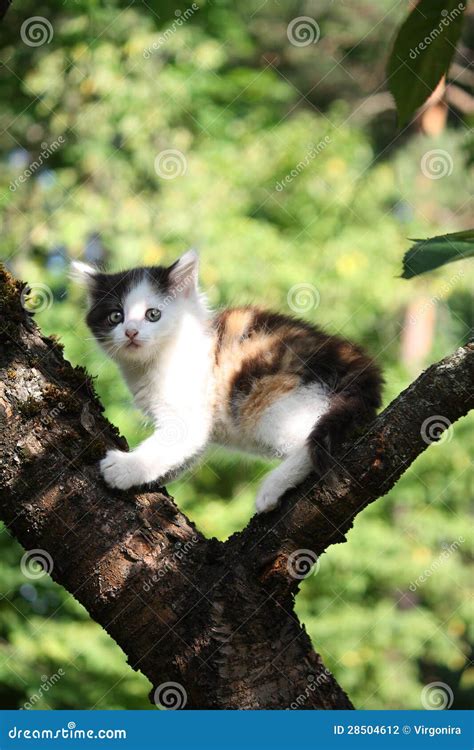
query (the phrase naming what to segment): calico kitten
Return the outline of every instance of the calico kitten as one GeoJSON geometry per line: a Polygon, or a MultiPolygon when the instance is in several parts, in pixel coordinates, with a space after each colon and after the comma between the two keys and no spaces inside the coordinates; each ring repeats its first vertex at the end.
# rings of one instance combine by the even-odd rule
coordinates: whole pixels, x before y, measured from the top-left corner
{"type": "Polygon", "coordinates": [[[99,466],[107,484],[123,490],[155,481],[170,481],[197,459],[211,442],[243,451],[284,460],[267,476],[259,490],[256,505],[258,513],[273,509],[283,494],[313,472],[320,476],[329,470],[350,430],[373,419],[381,400],[381,374],[375,363],[354,343],[325,333],[301,320],[253,307],[237,307],[210,314],[204,297],[198,290],[198,256],[190,250],[169,267],[138,268],[108,275],[80,262],[74,263],[74,273],[87,285],[90,307],[86,322],[107,354],[117,362],[138,407],[153,420],[156,432],[130,453],[110,449],[99,466]]]}

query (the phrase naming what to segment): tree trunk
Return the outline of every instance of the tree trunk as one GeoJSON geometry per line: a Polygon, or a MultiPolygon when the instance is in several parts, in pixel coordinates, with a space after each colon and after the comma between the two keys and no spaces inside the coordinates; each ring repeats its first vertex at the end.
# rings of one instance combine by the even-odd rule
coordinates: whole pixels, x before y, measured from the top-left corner
{"type": "Polygon", "coordinates": [[[125,441],[104,417],[87,372],[64,361],[60,344],[42,336],[20,301],[22,285],[0,269],[0,514],[10,530],[55,579],[77,598],[124,650],[132,667],[141,670],[154,685],[150,698],[166,708],[209,709],[257,709],[270,708],[331,709],[352,708],[351,702],[321,661],[294,612],[294,598],[302,578],[328,545],[343,541],[357,513],[388,490],[427,444],[473,407],[474,345],[468,345],[427,370],[378,417],[371,427],[345,447],[339,459],[336,479],[330,484],[309,480],[286,496],[280,508],[267,515],[254,517],[244,531],[235,534],[225,543],[205,538],[176,506],[166,490],[121,492],[105,486],[96,465],[109,447],[126,447],[125,441]]]}

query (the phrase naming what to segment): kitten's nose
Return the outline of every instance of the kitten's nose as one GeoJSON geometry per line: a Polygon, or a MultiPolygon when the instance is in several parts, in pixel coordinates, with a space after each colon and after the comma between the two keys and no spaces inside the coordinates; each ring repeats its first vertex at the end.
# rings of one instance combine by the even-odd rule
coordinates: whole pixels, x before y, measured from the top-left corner
{"type": "Polygon", "coordinates": [[[132,342],[134,339],[138,334],[138,330],[136,328],[129,327],[125,330],[125,334],[132,342]]]}

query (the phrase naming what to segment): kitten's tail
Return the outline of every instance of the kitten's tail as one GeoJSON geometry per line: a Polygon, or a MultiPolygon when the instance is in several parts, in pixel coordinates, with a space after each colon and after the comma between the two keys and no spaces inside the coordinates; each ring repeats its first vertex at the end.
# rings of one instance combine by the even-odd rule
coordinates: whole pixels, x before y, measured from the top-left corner
{"type": "Polygon", "coordinates": [[[343,459],[341,451],[342,445],[353,429],[365,426],[375,418],[377,409],[381,406],[381,394],[383,379],[378,366],[371,360],[364,357],[360,364],[345,375],[339,382],[331,397],[329,410],[320,418],[310,434],[307,441],[312,462],[316,472],[320,477],[331,474],[338,461],[343,459]]]}

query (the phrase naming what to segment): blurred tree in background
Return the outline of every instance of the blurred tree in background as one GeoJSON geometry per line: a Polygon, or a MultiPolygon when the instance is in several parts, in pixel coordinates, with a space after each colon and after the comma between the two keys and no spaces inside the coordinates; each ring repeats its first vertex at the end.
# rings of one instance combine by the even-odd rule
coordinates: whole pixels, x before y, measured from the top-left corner
{"type": "MultiPolygon", "coordinates": [[[[407,239],[468,228],[472,205],[468,202],[466,172],[473,159],[473,142],[466,136],[469,113],[451,106],[446,124],[435,137],[416,123],[397,134],[395,112],[386,90],[384,70],[390,41],[407,12],[406,4],[387,1],[265,3],[199,2],[180,8],[165,2],[26,2],[10,10],[3,25],[0,73],[0,214],[2,225],[1,260],[36,290],[39,323],[45,332],[59,334],[71,362],[84,364],[94,376],[107,413],[134,445],[147,432],[112,364],[104,360],[83,323],[84,299],[67,281],[68,260],[78,257],[116,269],[137,264],[169,263],[191,245],[202,253],[202,282],[214,306],[255,302],[300,316],[365,344],[386,371],[386,402],[396,395],[425,364],[450,352],[467,339],[474,317],[472,264],[464,261],[408,283],[398,278],[407,239]],[[291,36],[292,21],[308,16],[310,39],[291,36]],[[30,17],[42,17],[41,37],[34,37],[30,17]]],[[[365,511],[345,545],[332,548],[302,587],[297,608],[325,661],[359,708],[419,708],[422,685],[440,679],[453,688],[456,708],[466,707],[474,679],[470,663],[472,637],[468,603],[470,530],[466,521],[472,495],[472,458],[469,454],[469,417],[417,461],[387,498],[365,511]]],[[[7,709],[33,703],[34,708],[148,708],[146,680],[128,667],[122,652],[71,597],[46,577],[31,580],[21,572],[21,549],[4,530],[0,536],[0,705],[7,709]]],[[[169,487],[183,509],[205,533],[223,538],[244,525],[253,511],[254,490],[269,465],[214,451],[193,474],[169,487]]],[[[452,78],[468,98],[469,72],[463,62],[473,38],[472,15],[468,15],[452,78]]]]}

